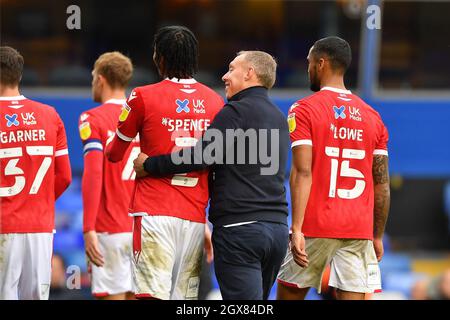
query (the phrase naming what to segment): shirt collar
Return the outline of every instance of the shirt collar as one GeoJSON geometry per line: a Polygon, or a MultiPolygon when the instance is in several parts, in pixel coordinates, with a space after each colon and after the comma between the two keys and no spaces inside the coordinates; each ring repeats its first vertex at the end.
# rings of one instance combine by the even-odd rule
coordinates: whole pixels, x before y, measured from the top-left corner
{"type": "Polygon", "coordinates": [[[185,79],[183,79],[174,78],[168,79],[170,78],[165,78],[165,80],[168,80],[175,83],[182,84],[194,84],[198,82],[193,78],[185,79]]]}
{"type": "Polygon", "coordinates": [[[6,97],[0,97],[0,101],[12,101],[23,100],[27,98],[22,95],[18,96],[6,97]]]}
{"type": "Polygon", "coordinates": [[[106,101],[105,100],[105,104],[109,103],[112,104],[116,104],[121,105],[125,103],[126,101],[126,99],[110,99],[106,101]]]}
{"type": "Polygon", "coordinates": [[[327,86],[320,89],[322,90],[320,91],[325,90],[332,91],[337,93],[346,94],[351,94],[351,91],[349,90],[340,89],[332,87],[329,87],[327,86]]]}

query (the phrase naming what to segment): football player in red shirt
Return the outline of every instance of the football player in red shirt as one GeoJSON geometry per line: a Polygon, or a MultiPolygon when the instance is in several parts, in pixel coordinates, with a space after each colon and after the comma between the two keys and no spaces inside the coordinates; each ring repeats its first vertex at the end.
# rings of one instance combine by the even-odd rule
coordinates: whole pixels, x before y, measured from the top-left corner
{"type": "Polygon", "coordinates": [[[293,160],[290,181],[292,204],[292,230],[290,248],[278,276],[278,299],[303,299],[311,286],[320,290],[322,275],[327,265],[331,263],[329,286],[337,288],[337,299],[364,299],[365,293],[371,293],[381,289],[381,279],[378,264],[383,254],[382,240],[390,202],[387,141],[388,134],[379,114],[357,96],[345,88],[343,77],[351,61],[351,49],[346,41],[337,37],[330,37],[318,40],[310,50],[308,57],[308,72],[312,90],[317,93],[298,101],[291,106],[288,117],[292,144],[293,160]]]}
{"type": "MultiPolygon", "coordinates": [[[[208,170],[174,175],[164,178],[145,177],[137,180],[129,211],[135,216],[133,235],[134,271],[137,298],[170,299],[196,299],[198,295],[199,279],[203,250],[206,217],[205,212],[209,196],[208,191],[208,170]]],[[[194,35],[189,29],[179,26],[168,26],[160,29],[155,36],[153,58],[163,80],[155,84],[135,88],[130,95],[121,113],[116,135],[106,151],[110,161],[119,161],[133,138],[139,133],[142,152],[151,155],[171,153],[175,149],[193,145],[207,128],[223,105],[223,99],[211,89],[195,80],[192,75],[197,71],[198,57],[198,44],[194,35]]]]}
{"type": "Polygon", "coordinates": [[[55,201],[71,183],[71,171],[64,125],[54,108],[26,98],[19,93],[19,84],[22,74],[24,59],[16,50],[10,47],[0,47],[0,208],[0,300],[23,300],[48,299],[50,285],[53,242],[55,201]]]}
{"type": "Polygon", "coordinates": [[[118,300],[129,298],[134,298],[132,275],[132,218],[128,216],[128,207],[134,185],[135,174],[131,163],[140,150],[138,143],[134,140],[126,151],[123,160],[117,163],[112,163],[106,160],[103,150],[114,135],[122,106],[125,102],[125,91],[128,83],[132,76],[133,67],[129,58],[118,52],[109,52],[101,55],[94,64],[92,90],[94,101],[102,103],[101,105],[82,113],[79,120],[79,130],[84,152],[84,169],[82,183],[83,209],[84,215],[83,228],[86,252],[89,261],[92,294],[99,299],[118,300]]]}

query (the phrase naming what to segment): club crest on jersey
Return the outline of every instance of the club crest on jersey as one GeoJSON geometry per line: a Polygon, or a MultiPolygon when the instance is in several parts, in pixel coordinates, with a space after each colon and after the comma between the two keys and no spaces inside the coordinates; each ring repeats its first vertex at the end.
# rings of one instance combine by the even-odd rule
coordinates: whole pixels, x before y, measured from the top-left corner
{"type": "Polygon", "coordinates": [[[131,111],[131,109],[126,103],[122,106],[122,110],[121,113],[119,117],[119,121],[122,122],[126,120],[128,116],[130,111],[131,111]]]}
{"type": "Polygon", "coordinates": [[[183,112],[189,113],[190,111],[190,109],[188,105],[189,104],[189,100],[187,99],[182,100],[178,99],[175,100],[177,107],[176,112],[179,113],[183,112]]]}
{"type": "Polygon", "coordinates": [[[15,126],[19,126],[19,121],[17,120],[18,116],[18,114],[15,114],[11,115],[5,114],[5,118],[7,121],[7,127],[15,126]]]}
{"type": "Polygon", "coordinates": [[[288,120],[289,132],[291,133],[295,131],[296,127],[296,120],[295,113],[292,113],[288,115],[288,120]]]}
{"type": "Polygon", "coordinates": [[[85,122],[81,124],[80,123],[79,130],[81,139],[84,140],[88,139],[91,135],[92,131],[91,130],[90,124],[89,122],[85,122]]]}
{"type": "Polygon", "coordinates": [[[335,119],[339,119],[340,118],[345,119],[346,117],[345,110],[345,106],[337,107],[338,106],[333,106],[333,109],[335,113],[335,119]]]}

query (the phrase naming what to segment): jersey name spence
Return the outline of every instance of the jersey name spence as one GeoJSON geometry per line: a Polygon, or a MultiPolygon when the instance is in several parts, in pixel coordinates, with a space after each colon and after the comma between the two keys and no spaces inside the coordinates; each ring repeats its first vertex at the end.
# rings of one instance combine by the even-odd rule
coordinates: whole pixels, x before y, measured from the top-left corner
{"type": "MultiPolygon", "coordinates": [[[[156,84],[134,89],[122,111],[117,132],[118,136],[128,142],[139,132],[142,152],[152,156],[171,153],[183,147],[189,147],[194,145],[209,126],[217,113],[223,105],[223,99],[214,91],[193,79],[173,80],[166,79],[156,84]]],[[[132,202],[131,213],[143,213],[151,215],[164,215],[173,216],[197,222],[205,222],[205,209],[208,198],[208,170],[184,174],[174,175],[167,178],[157,178],[149,177],[137,180],[136,187],[132,202]]]]}

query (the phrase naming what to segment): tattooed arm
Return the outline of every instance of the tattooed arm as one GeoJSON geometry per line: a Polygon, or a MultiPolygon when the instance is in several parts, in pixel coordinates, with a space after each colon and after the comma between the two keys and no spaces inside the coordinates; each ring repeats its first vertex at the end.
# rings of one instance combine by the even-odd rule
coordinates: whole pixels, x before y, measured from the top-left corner
{"type": "Polygon", "coordinates": [[[389,177],[388,164],[388,157],[384,155],[374,155],[372,170],[374,185],[374,246],[378,261],[380,261],[383,255],[383,247],[382,240],[389,211],[390,199],[389,177]]]}

